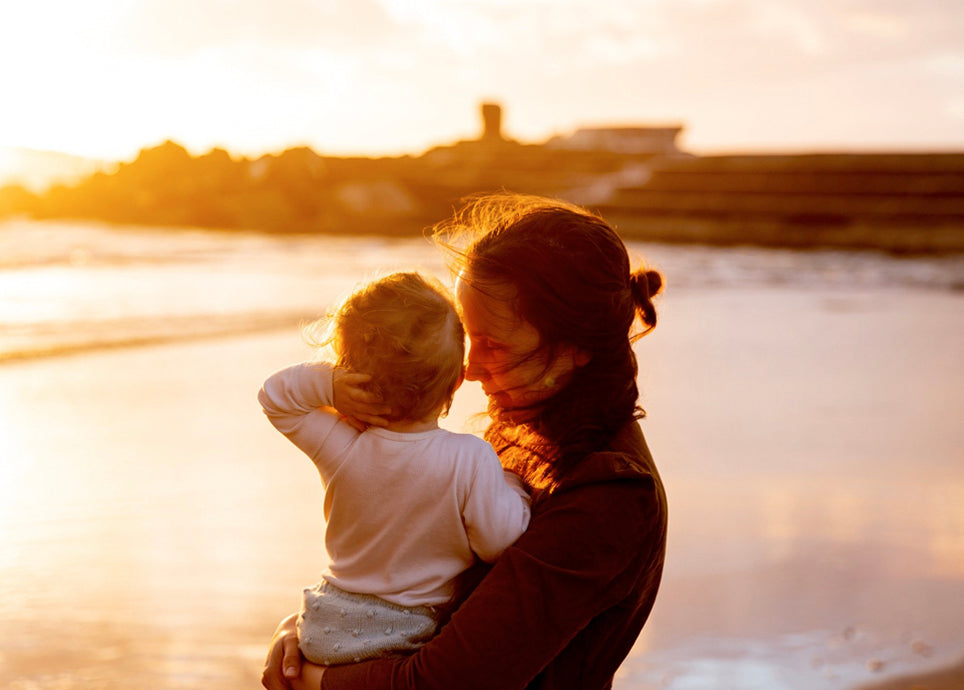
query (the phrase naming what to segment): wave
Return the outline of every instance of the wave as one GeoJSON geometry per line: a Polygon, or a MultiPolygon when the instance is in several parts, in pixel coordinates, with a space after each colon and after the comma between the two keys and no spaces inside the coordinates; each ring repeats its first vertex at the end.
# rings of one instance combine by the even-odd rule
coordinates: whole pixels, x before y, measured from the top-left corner
{"type": "Polygon", "coordinates": [[[641,245],[630,243],[631,249],[636,249],[665,274],[669,288],[700,289],[733,288],[774,288],[837,289],[842,291],[892,289],[964,291],[964,254],[900,257],[874,250],[772,249],[749,247],[718,248],[705,246],[641,245]]]}
{"type": "MultiPolygon", "coordinates": [[[[360,281],[386,271],[419,268],[447,278],[443,255],[425,240],[372,237],[279,236],[256,233],[108,226],[88,223],[13,221],[0,224],[0,363],[108,349],[238,335],[288,328],[312,319],[360,281]]],[[[679,292],[754,289],[828,290],[842,295],[859,290],[919,290],[964,292],[964,255],[897,257],[873,251],[763,249],[754,247],[717,247],[629,242],[631,254],[661,270],[666,278],[666,301],[679,292]]]]}
{"type": "Polygon", "coordinates": [[[0,338],[0,364],[86,353],[97,351],[248,335],[252,334],[295,329],[315,319],[319,315],[298,311],[275,313],[257,313],[176,317],[159,320],[120,319],[94,322],[50,323],[5,328],[0,338]]]}

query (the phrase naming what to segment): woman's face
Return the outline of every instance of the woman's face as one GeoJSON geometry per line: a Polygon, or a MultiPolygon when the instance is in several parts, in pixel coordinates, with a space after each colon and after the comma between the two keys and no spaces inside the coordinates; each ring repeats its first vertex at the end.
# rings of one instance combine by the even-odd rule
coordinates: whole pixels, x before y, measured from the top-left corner
{"type": "Polygon", "coordinates": [[[484,292],[473,286],[470,281],[460,278],[455,287],[463,322],[469,341],[465,379],[479,381],[490,402],[490,411],[494,408],[503,413],[523,410],[550,397],[566,383],[580,358],[571,346],[559,347],[554,360],[550,364],[537,329],[518,315],[511,305],[515,288],[507,284],[487,285],[484,292]]]}

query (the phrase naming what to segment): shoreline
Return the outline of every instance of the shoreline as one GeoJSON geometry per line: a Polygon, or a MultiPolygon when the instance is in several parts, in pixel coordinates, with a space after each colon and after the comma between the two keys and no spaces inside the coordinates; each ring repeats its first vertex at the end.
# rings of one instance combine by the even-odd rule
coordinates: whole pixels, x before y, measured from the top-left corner
{"type": "Polygon", "coordinates": [[[125,324],[121,320],[117,337],[95,338],[80,340],[68,340],[35,346],[31,348],[0,347],[0,367],[16,363],[76,356],[92,353],[211,340],[217,340],[261,334],[267,334],[299,329],[299,324],[313,320],[314,316],[305,311],[283,312],[276,315],[258,315],[242,314],[235,316],[210,319],[201,326],[195,325],[198,319],[191,317],[184,322],[193,328],[188,332],[186,325],[177,324],[180,328],[166,333],[163,328],[150,332],[143,332],[137,335],[127,335],[123,333],[125,324]]]}
{"type": "MultiPolygon", "coordinates": [[[[607,219],[626,242],[658,243],[672,246],[717,249],[750,248],[809,252],[832,251],[857,252],[875,252],[894,258],[927,258],[954,257],[964,254],[964,221],[922,223],[918,220],[863,222],[843,220],[832,223],[808,223],[770,217],[744,217],[734,214],[716,218],[654,213],[602,205],[590,205],[607,219]]],[[[136,227],[152,231],[171,232],[187,229],[229,237],[247,234],[269,237],[351,239],[371,237],[383,240],[415,240],[425,238],[427,229],[434,224],[427,219],[413,222],[402,219],[387,227],[385,223],[355,223],[356,231],[344,231],[334,228],[314,230],[294,229],[273,229],[256,226],[223,227],[184,223],[178,220],[167,223],[133,219],[118,220],[92,216],[32,216],[28,214],[0,216],[0,223],[23,222],[34,224],[55,223],[78,225],[88,224],[117,228],[136,227]]]]}

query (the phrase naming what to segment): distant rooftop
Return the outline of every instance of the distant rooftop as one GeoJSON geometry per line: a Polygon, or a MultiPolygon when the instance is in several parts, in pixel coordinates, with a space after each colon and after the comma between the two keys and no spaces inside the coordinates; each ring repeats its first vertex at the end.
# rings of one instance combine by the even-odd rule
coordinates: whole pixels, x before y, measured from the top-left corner
{"type": "MultiPolygon", "coordinates": [[[[582,127],[570,134],[554,136],[543,144],[551,148],[585,151],[606,151],[615,153],[677,155],[681,153],[675,140],[683,129],[682,125],[675,124],[662,126],[633,125],[629,126],[602,126],[582,127]]],[[[482,121],[482,132],[476,141],[486,143],[497,143],[510,141],[502,131],[503,108],[499,103],[485,102],[480,105],[480,113],[482,121]]]]}
{"type": "Polygon", "coordinates": [[[601,150],[632,154],[649,154],[676,155],[681,153],[676,142],[677,137],[684,128],[680,125],[654,127],[642,126],[605,126],[583,127],[568,135],[557,135],[548,140],[545,145],[554,148],[578,150],[601,150]]]}

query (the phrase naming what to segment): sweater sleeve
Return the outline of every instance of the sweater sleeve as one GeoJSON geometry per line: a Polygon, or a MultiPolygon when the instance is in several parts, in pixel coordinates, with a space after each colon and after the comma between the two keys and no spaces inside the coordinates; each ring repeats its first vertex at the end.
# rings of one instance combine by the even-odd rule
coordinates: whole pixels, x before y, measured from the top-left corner
{"type": "Polygon", "coordinates": [[[476,465],[476,471],[462,511],[462,516],[470,546],[479,558],[488,563],[494,562],[508,546],[515,542],[528,526],[530,518],[530,500],[519,476],[503,469],[494,451],[487,443],[481,446],[484,454],[476,465]]]}
{"type": "Polygon", "coordinates": [[[528,530],[504,554],[436,638],[407,659],[384,659],[326,669],[322,690],[364,689],[368,690],[443,689],[447,688],[519,690],[526,687],[595,617],[628,597],[636,578],[619,576],[629,570],[639,571],[658,559],[660,507],[652,481],[640,480],[588,484],[552,497],[535,512],[528,530]]]}
{"type": "Polygon", "coordinates": [[[358,435],[357,431],[347,423],[341,421],[333,411],[320,408],[329,407],[333,404],[333,366],[326,362],[297,364],[276,372],[266,380],[257,397],[265,414],[274,427],[312,459],[326,480],[336,468],[331,466],[332,458],[337,458],[358,435]]]}

